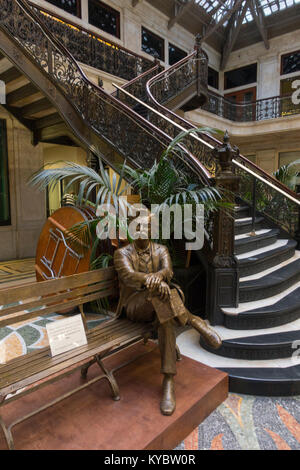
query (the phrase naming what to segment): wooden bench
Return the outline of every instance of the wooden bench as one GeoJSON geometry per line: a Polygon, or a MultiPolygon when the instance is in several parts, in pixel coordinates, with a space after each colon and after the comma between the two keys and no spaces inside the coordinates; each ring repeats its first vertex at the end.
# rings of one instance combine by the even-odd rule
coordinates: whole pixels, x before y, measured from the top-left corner
{"type": "Polygon", "coordinates": [[[52,357],[49,346],[16,358],[0,366],[0,406],[4,405],[63,377],[81,368],[81,376],[84,382],[76,388],[31,413],[20,418],[7,426],[0,415],[0,424],[3,430],[9,449],[14,449],[14,444],[12,434],[12,428],[32,416],[96,382],[104,378],[109,382],[114,400],[120,400],[118,385],[113,374],[115,370],[120,369],[122,365],[112,371],[108,371],[102,361],[106,357],[143,339],[146,343],[152,332],[152,324],[134,323],[126,319],[111,318],[87,332],[86,321],[83,305],[104,297],[118,294],[118,284],[114,268],[107,268],[53,280],[29,284],[0,291],[0,328],[45,315],[64,312],[78,306],[85,325],[87,340],[87,344],[56,356],[52,357]],[[88,369],[92,363],[97,363],[101,369],[102,374],[90,380],[86,380],[88,369]]]}

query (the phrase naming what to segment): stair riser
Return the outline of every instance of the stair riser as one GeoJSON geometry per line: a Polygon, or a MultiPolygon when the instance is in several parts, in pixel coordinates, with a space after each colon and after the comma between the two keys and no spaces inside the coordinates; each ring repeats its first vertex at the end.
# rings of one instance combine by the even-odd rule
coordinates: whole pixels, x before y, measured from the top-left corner
{"type": "Polygon", "coordinates": [[[239,315],[234,316],[228,315],[224,315],[224,327],[235,330],[250,330],[271,328],[283,325],[290,322],[297,320],[300,316],[300,310],[294,310],[296,311],[288,312],[284,311],[279,313],[269,314],[253,315],[245,316],[244,315],[242,319],[239,315]]]}
{"type": "Polygon", "coordinates": [[[262,248],[263,248],[272,244],[276,242],[277,238],[275,234],[273,237],[269,237],[263,238],[256,240],[255,237],[252,238],[244,244],[240,245],[235,244],[235,254],[237,255],[245,253],[262,248]]]}
{"type": "Polygon", "coordinates": [[[236,219],[239,218],[244,218],[249,217],[251,216],[250,211],[250,210],[251,209],[247,208],[242,209],[244,210],[234,211],[234,216],[236,219]]]}
{"type": "Polygon", "coordinates": [[[292,344],[272,346],[271,345],[265,346],[256,346],[252,348],[247,347],[239,345],[240,346],[234,346],[223,342],[223,344],[221,348],[217,350],[210,349],[201,339],[200,343],[202,347],[206,350],[215,354],[219,356],[233,359],[252,360],[268,360],[286,358],[291,358],[295,350],[292,348],[292,344]]]}
{"type": "Polygon", "coordinates": [[[253,262],[243,266],[239,265],[239,271],[240,277],[244,277],[255,274],[275,266],[285,261],[294,256],[295,252],[294,248],[290,248],[292,249],[286,251],[281,254],[275,254],[271,257],[266,259],[258,260],[257,263],[253,263],[253,262]]]}
{"type": "MultiPolygon", "coordinates": [[[[252,229],[252,224],[250,223],[246,225],[240,225],[242,226],[235,225],[235,235],[250,233],[252,229]]],[[[255,229],[256,231],[260,230],[265,227],[264,226],[262,223],[256,223],[255,225],[255,229]]]]}
{"type": "Polygon", "coordinates": [[[234,393],[238,393],[242,394],[260,396],[291,396],[300,395],[300,376],[298,381],[291,380],[282,382],[283,381],[264,381],[263,378],[260,380],[243,378],[231,376],[228,369],[219,369],[229,373],[229,391],[234,393]]]}
{"type": "Polygon", "coordinates": [[[299,281],[300,281],[300,271],[289,278],[275,285],[269,287],[265,286],[250,289],[246,287],[243,287],[242,283],[240,283],[239,294],[239,301],[240,303],[260,300],[277,295],[290,287],[299,281]]]}

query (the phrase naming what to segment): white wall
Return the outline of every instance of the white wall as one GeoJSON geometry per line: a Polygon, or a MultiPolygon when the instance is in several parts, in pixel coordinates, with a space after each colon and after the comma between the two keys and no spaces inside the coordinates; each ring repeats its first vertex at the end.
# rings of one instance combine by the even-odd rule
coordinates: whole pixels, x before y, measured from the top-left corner
{"type": "MultiPolygon", "coordinates": [[[[282,76],[280,75],[281,57],[284,54],[295,51],[300,49],[300,35],[298,30],[293,32],[274,38],[269,41],[271,47],[266,51],[263,42],[232,52],[225,70],[226,71],[238,68],[257,62],[258,66],[257,99],[265,98],[280,95],[280,80],[300,74],[299,72],[282,76]]],[[[249,88],[251,84],[240,88],[249,88]]]]}

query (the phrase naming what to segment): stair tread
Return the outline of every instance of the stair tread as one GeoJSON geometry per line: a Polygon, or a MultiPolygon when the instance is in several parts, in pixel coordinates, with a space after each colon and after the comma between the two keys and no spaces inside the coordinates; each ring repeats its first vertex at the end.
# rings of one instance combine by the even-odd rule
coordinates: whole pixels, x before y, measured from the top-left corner
{"type": "Polygon", "coordinates": [[[257,235],[253,236],[247,235],[249,236],[239,236],[242,238],[235,238],[235,247],[252,243],[256,241],[263,240],[267,238],[272,238],[275,236],[279,235],[279,230],[277,229],[264,229],[263,233],[257,233],[257,235]]]}
{"type": "Polygon", "coordinates": [[[262,334],[251,336],[234,338],[223,340],[223,343],[239,346],[240,345],[249,347],[253,346],[255,347],[259,346],[268,347],[272,347],[278,345],[289,345],[295,341],[300,340],[300,330],[292,330],[278,333],[262,334]]]}
{"type": "Polygon", "coordinates": [[[260,278],[246,281],[240,283],[239,288],[240,292],[243,291],[247,291],[255,289],[264,288],[274,286],[279,284],[291,278],[300,273],[300,259],[299,259],[267,275],[260,278]]]}
{"type": "Polygon", "coordinates": [[[296,364],[288,367],[261,368],[257,367],[241,368],[218,368],[218,369],[228,373],[232,378],[232,376],[239,377],[247,379],[256,380],[270,381],[274,382],[281,381],[300,381],[300,364],[296,364]]]}
{"type": "MultiPolygon", "coordinates": [[[[248,225],[252,223],[252,218],[250,217],[245,218],[235,219],[235,226],[241,226],[248,225]]],[[[257,224],[263,221],[265,219],[262,217],[255,217],[255,224],[257,224]]]]}
{"type": "Polygon", "coordinates": [[[287,311],[299,309],[299,317],[300,315],[300,287],[299,287],[275,303],[267,306],[264,306],[249,310],[238,313],[238,315],[243,315],[272,314],[280,313],[282,314],[287,312],[287,311]]]}
{"type": "Polygon", "coordinates": [[[258,261],[265,259],[270,258],[277,254],[282,253],[291,249],[292,248],[296,248],[297,244],[298,243],[294,240],[288,240],[286,244],[282,245],[282,244],[270,250],[266,250],[260,253],[255,253],[259,250],[252,250],[254,251],[248,253],[249,257],[245,257],[244,255],[237,255],[237,261],[239,266],[247,265],[248,264],[255,263],[258,261]],[[243,256],[242,258],[239,256],[243,256]],[[253,253],[252,255],[250,254],[253,253]]]}

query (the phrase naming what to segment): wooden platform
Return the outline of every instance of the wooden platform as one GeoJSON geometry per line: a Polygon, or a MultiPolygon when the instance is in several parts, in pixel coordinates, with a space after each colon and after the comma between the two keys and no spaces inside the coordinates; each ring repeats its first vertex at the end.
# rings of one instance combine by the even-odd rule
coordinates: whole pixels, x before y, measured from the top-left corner
{"type": "MultiPolygon", "coordinates": [[[[121,392],[121,399],[118,403],[111,399],[109,387],[106,382],[100,381],[49,409],[16,426],[13,431],[16,449],[44,450],[49,449],[68,449],[139,450],[143,449],[154,450],[164,450],[173,449],[195,429],[214,409],[226,399],[228,392],[228,379],[226,374],[199,363],[186,357],[178,364],[178,373],[176,377],[176,385],[177,407],[175,413],[169,417],[161,415],[159,408],[161,393],[160,355],[157,347],[153,342],[145,346],[141,342],[105,360],[108,367],[115,367],[148,350],[150,352],[115,373],[121,392]]],[[[14,420],[23,413],[29,413],[34,409],[53,399],[62,391],[67,392],[74,383],[78,384],[82,381],[79,372],[9,404],[1,410],[4,421],[8,423],[14,420]]],[[[99,374],[98,366],[92,366],[89,373],[89,379],[99,374]]],[[[6,445],[2,435],[0,439],[0,449],[5,449],[6,445]]]]}

